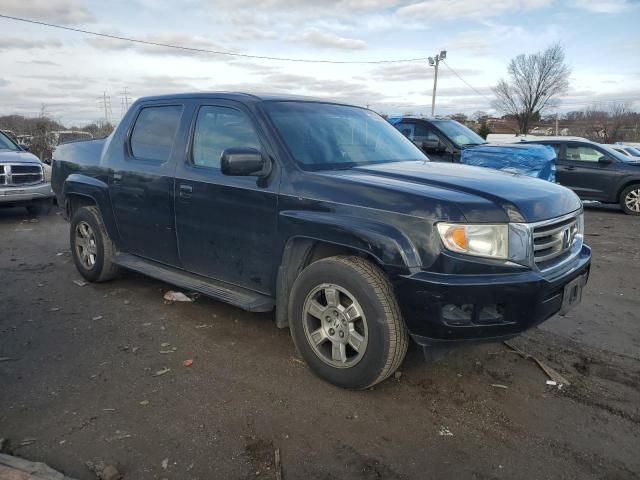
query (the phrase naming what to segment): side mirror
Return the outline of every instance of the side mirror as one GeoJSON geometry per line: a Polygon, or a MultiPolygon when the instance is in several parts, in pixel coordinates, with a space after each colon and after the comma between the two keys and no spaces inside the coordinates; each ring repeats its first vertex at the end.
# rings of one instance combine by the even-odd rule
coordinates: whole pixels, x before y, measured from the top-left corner
{"type": "Polygon", "coordinates": [[[613,163],[613,159],[605,155],[604,155],[600,157],[599,156],[598,162],[605,165],[613,163]]]}
{"type": "Polygon", "coordinates": [[[252,148],[241,148],[229,148],[224,150],[221,157],[221,170],[224,175],[235,176],[256,176],[260,177],[268,175],[271,169],[271,165],[269,161],[264,159],[260,151],[252,148]]]}
{"type": "Polygon", "coordinates": [[[30,152],[30,148],[28,146],[24,145],[19,145],[22,150],[28,152],[30,152]]]}

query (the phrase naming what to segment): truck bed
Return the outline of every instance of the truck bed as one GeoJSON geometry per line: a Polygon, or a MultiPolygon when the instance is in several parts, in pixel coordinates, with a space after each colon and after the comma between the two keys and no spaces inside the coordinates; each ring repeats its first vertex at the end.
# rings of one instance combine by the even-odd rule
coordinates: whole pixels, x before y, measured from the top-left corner
{"type": "Polygon", "coordinates": [[[106,180],[107,169],[100,166],[102,154],[107,138],[84,140],[59,145],[56,149],[53,155],[51,184],[54,192],[59,202],[64,182],[70,174],[86,174],[93,177],[99,178],[104,177],[103,181],[106,180]]]}

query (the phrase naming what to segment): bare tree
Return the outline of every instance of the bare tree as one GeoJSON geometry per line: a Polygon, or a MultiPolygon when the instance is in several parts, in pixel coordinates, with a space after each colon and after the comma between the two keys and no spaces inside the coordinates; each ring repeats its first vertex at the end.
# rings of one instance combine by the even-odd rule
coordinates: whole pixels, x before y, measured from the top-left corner
{"type": "Polygon", "coordinates": [[[472,119],[477,122],[481,123],[486,122],[486,121],[489,117],[489,115],[484,111],[479,110],[474,112],[471,116],[472,119]]]}
{"type": "Polygon", "coordinates": [[[501,79],[493,90],[496,96],[493,107],[507,115],[511,115],[516,119],[520,134],[527,134],[534,118],[539,118],[545,108],[552,106],[554,99],[566,92],[569,82],[570,69],[565,63],[565,56],[563,46],[556,44],[551,46],[544,51],[528,55],[521,54],[512,59],[508,67],[509,81],[501,79]]]}
{"type": "Polygon", "coordinates": [[[466,114],[462,113],[457,113],[449,115],[448,114],[448,118],[464,124],[468,121],[468,118],[466,114]]]}
{"type": "Polygon", "coordinates": [[[30,127],[30,132],[33,137],[29,146],[30,152],[34,154],[44,161],[49,160],[51,157],[53,147],[49,133],[59,124],[50,118],[46,105],[41,104],[39,115],[33,119],[29,119],[30,127]]]}
{"type": "Polygon", "coordinates": [[[114,129],[114,125],[109,122],[102,120],[98,121],[85,126],[81,130],[91,133],[95,138],[101,137],[105,137],[109,135],[114,129]]]}
{"type": "Polygon", "coordinates": [[[626,129],[632,130],[633,118],[633,114],[628,104],[615,102],[606,110],[596,105],[590,107],[584,112],[585,128],[585,134],[591,139],[605,143],[612,143],[618,141],[624,140],[626,129]]]}

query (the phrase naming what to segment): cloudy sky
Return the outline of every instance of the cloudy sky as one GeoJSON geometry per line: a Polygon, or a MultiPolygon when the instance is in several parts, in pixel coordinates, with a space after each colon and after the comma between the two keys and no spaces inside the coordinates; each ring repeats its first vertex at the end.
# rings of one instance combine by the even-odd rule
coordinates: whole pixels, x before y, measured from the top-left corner
{"type": "MultiPolygon", "coordinates": [[[[441,64],[438,86],[437,114],[491,110],[491,86],[506,75],[507,61],[519,53],[533,53],[558,40],[565,48],[572,72],[570,93],[562,99],[561,111],[582,109],[599,101],[605,106],[616,100],[629,102],[633,108],[640,111],[640,2],[636,0],[431,0],[413,2],[404,0],[112,0],[106,3],[83,0],[0,0],[0,14],[22,17],[97,32],[204,49],[259,55],[317,60],[358,61],[417,58],[433,55],[443,49],[448,50],[448,63],[473,89],[441,64]]],[[[428,112],[434,72],[425,62],[382,64],[341,64],[280,62],[191,52],[137,44],[0,19],[0,114],[36,115],[43,103],[50,114],[66,124],[84,124],[104,117],[101,98],[106,91],[114,122],[121,117],[123,90],[132,98],[157,93],[204,90],[274,91],[335,98],[389,113],[428,112]]]]}

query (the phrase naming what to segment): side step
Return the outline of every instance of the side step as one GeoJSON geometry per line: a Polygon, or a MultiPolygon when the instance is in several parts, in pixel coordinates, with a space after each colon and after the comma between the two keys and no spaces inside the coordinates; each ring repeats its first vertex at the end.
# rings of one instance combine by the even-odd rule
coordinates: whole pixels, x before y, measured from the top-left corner
{"type": "Polygon", "coordinates": [[[135,271],[182,288],[198,292],[207,296],[252,312],[262,312],[271,311],[275,306],[275,300],[268,296],[240,287],[186,272],[175,268],[129,254],[116,254],[113,259],[113,263],[124,268],[135,271]]]}

